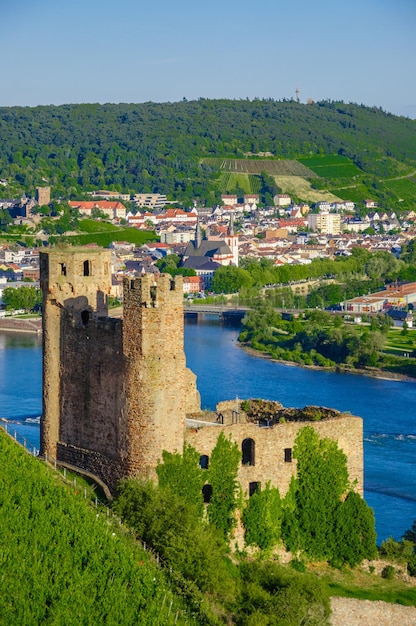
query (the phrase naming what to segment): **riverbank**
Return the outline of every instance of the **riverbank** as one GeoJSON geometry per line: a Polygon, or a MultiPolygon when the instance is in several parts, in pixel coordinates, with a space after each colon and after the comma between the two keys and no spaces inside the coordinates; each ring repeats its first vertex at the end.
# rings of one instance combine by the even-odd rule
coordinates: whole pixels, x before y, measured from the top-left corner
{"type": "Polygon", "coordinates": [[[11,317],[7,317],[3,318],[0,318],[0,332],[14,332],[31,333],[40,334],[42,331],[42,318],[40,317],[27,318],[11,317]]]}
{"type": "Polygon", "coordinates": [[[242,342],[238,342],[239,346],[248,353],[254,356],[267,359],[273,362],[281,364],[290,367],[297,367],[308,370],[328,372],[344,374],[350,374],[392,381],[399,381],[416,382],[416,378],[407,375],[387,371],[380,368],[358,369],[354,369],[345,364],[330,367],[315,365],[307,365],[297,362],[274,358],[270,355],[268,353],[256,350],[248,344],[242,342]]]}

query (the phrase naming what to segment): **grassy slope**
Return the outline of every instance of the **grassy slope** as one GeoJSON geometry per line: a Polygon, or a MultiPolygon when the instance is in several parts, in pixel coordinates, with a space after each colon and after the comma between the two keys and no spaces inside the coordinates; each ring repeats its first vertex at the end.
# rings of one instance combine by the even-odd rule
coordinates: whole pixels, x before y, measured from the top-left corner
{"type": "Polygon", "coordinates": [[[48,468],[28,455],[0,431],[0,456],[2,470],[0,476],[0,624],[68,624],[162,624],[185,623],[185,606],[181,599],[173,595],[162,572],[152,561],[148,553],[140,549],[133,540],[105,515],[100,514],[83,498],[83,490],[72,491],[48,468]],[[168,616],[168,608],[172,600],[172,613],[168,616]]]}

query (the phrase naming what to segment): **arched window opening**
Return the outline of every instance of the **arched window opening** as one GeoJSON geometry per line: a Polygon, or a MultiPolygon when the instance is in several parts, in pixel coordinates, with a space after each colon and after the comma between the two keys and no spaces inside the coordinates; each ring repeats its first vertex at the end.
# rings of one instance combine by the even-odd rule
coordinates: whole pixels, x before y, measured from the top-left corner
{"type": "Polygon", "coordinates": [[[202,489],[203,499],[204,503],[207,504],[210,502],[212,495],[212,486],[209,484],[205,484],[202,489]]]}
{"type": "Polygon", "coordinates": [[[252,438],[248,438],[242,441],[242,464],[246,465],[255,466],[255,442],[252,438]]]}
{"type": "Polygon", "coordinates": [[[249,483],[249,497],[251,497],[256,491],[260,491],[260,487],[261,483],[257,481],[254,481],[249,483]]]}
{"type": "Polygon", "coordinates": [[[291,463],[292,461],[292,448],[285,448],[284,451],[284,461],[288,463],[291,463]]]}
{"type": "Polygon", "coordinates": [[[88,310],[83,310],[81,313],[81,317],[82,323],[85,327],[88,323],[90,318],[90,313],[88,310]]]}
{"type": "Polygon", "coordinates": [[[209,459],[208,455],[201,455],[199,464],[201,469],[208,469],[209,463],[209,459]]]}
{"type": "Polygon", "coordinates": [[[83,275],[86,276],[90,276],[91,274],[91,263],[89,260],[85,260],[83,263],[83,275]]]}

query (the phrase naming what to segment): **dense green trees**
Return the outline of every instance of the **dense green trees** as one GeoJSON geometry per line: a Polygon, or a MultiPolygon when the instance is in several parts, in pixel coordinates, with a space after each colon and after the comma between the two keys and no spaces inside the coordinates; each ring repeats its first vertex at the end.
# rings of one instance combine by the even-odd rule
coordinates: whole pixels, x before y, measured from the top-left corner
{"type": "Polygon", "coordinates": [[[15,288],[9,287],[4,289],[2,298],[7,310],[19,310],[23,309],[27,312],[33,309],[37,306],[40,306],[42,302],[42,294],[41,290],[33,286],[22,286],[15,288]]]}
{"type": "Polygon", "coordinates": [[[253,348],[270,354],[273,358],[297,362],[307,365],[333,366],[337,364],[346,364],[353,367],[360,368],[379,365],[380,353],[383,349],[387,332],[391,322],[388,318],[373,318],[371,325],[368,329],[363,331],[349,324],[343,324],[341,319],[324,311],[317,310],[306,312],[303,321],[296,320],[289,322],[282,320],[282,316],[275,311],[270,299],[258,298],[247,313],[243,320],[243,329],[239,337],[240,341],[249,343],[253,348]]]}
{"type": "Polygon", "coordinates": [[[228,538],[236,523],[235,515],[239,485],[237,481],[238,468],[241,461],[241,453],[238,446],[230,437],[228,439],[222,431],[218,438],[217,443],[211,454],[208,478],[212,488],[212,496],[208,508],[208,516],[210,521],[221,533],[224,538],[228,538]]]}
{"type": "MultiPolygon", "coordinates": [[[[383,287],[384,283],[397,279],[403,274],[405,263],[396,259],[393,254],[384,251],[371,253],[364,249],[356,247],[349,258],[323,259],[314,259],[310,265],[291,265],[275,266],[270,259],[264,259],[260,261],[248,257],[241,259],[240,268],[220,268],[214,273],[213,288],[216,293],[233,293],[238,290],[243,292],[254,285],[258,290],[262,287],[270,285],[283,285],[311,279],[328,278],[336,279],[340,284],[330,284],[321,286],[310,294],[306,304],[312,307],[333,304],[383,287]],[[247,273],[241,274],[235,270],[244,269],[247,273]]],[[[295,305],[296,293],[291,294],[287,291],[285,303],[286,307],[295,305]]],[[[272,288],[269,288],[269,295],[272,299],[275,294],[272,288]]],[[[279,291],[276,295],[281,295],[279,291]]]]}
{"type": "Polygon", "coordinates": [[[238,292],[243,288],[250,287],[253,283],[253,279],[249,272],[245,269],[233,266],[222,266],[215,271],[211,287],[214,292],[219,293],[234,293],[238,292]]]}
{"type": "MultiPolygon", "coordinates": [[[[168,487],[158,488],[151,482],[144,482],[137,480],[128,480],[120,484],[119,495],[114,504],[114,509],[127,524],[134,529],[139,537],[160,554],[166,565],[182,575],[190,586],[194,585],[202,591],[226,599],[228,594],[233,595],[232,568],[226,556],[227,549],[224,540],[214,526],[203,521],[195,506],[168,487]]],[[[183,474],[183,480],[186,481],[187,474],[183,474]]]]}
{"type": "Polygon", "coordinates": [[[373,512],[359,495],[353,491],[349,481],[346,456],[338,447],[336,441],[326,438],[320,439],[313,427],[307,426],[299,431],[292,454],[297,460],[297,471],[284,498],[280,497],[278,490],[267,485],[263,490],[258,489],[247,502],[242,515],[242,520],[246,530],[245,539],[247,544],[256,546],[266,551],[279,544],[309,560],[327,560],[337,565],[348,563],[353,567],[366,558],[373,558],[376,554],[376,538],[373,512]]]}
{"type": "Polygon", "coordinates": [[[263,551],[269,550],[277,545],[281,542],[281,526],[284,508],[279,491],[276,487],[272,487],[268,482],[263,489],[258,488],[255,492],[249,499],[242,513],[242,521],[245,528],[245,543],[249,546],[256,546],[263,551]]]}
{"type": "MultiPolygon", "coordinates": [[[[0,108],[0,169],[10,188],[1,191],[9,196],[10,189],[32,193],[45,177],[49,181],[54,194],[70,196],[95,188],[112,188],[116,190],[165,193],[189,206],[195,198],[211,203],[219,200],[218,180],[220,173],[217,164],[210,162],[209,157],[244,157],[249,152],[269,152],[278,157],[318,154],[339,154],[349,158],[367,175],[367,190],[375,177],[393,176],[401,173],[399,162],[415,166],[415,121],[396,117],[380,110],[337,102],[321,102],[309,106],[290,101],[258,100],[199,100],[190,102],[127,104],[86,104],[24,108],[18,107],[0,108]]],[[[262,174],[260,187],[263,200],[270,201],[276,186],[262,174]]],[[[371,188],[373,198],[387,198],[383,189],[371,188]]]]}
{"type": "Polygon", "coordinates": [[[165,257],[156,261],[156,265],[162,273],[166,273],[171,274],[171,276],[179,275],[186,276],[195,276],[196,274],[195,270],[190,268],[189,269],[180,267],[181,259],[178,255],[174,254],[170,254],[165,257]]]}

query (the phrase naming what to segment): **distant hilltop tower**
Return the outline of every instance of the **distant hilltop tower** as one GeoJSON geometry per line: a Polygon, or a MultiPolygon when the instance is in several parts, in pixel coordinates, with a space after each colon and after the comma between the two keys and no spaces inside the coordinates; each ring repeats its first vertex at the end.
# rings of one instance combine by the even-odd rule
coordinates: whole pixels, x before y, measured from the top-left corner
{"type": "Polygon", "coordinates": [[[48,185],[48,187],[37,187],[36,190],[35,199],[38,205],[40,206],[44,206],[48,205],[51,201],[51,189],[48,185]]]}
{"type": "Polygon", "coordinates": [[[124,281],[124,319],[108,317],[108,297],[111,285],[111,251],[100,249],[55,249],[40,253],[41,285],[43,292],[43,413],[41,421],[41,454],[77,466],[98,476],[114,490],[119,479],[124,476],[152,477],[163,450],[182,452],[184,442],[186,413],[200,411],[200,401],[195,376],[186,366],[184,350],[184,333],[182,277],[163,275],[156,281],[151,274],[124,281]]]}

